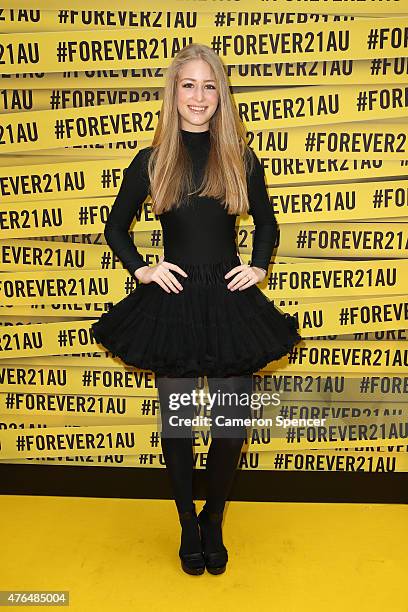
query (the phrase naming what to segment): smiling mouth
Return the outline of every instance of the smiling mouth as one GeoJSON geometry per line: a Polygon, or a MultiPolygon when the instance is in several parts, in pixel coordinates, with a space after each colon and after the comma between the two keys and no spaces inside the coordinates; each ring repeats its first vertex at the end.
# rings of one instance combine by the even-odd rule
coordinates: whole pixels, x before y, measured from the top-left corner
{"type": "Polygon", "coordinates": [[[205,112],[207,108],[208,107],[192,106],[188,105],[189,110],[196,114],[200,114],[205,112]]]}

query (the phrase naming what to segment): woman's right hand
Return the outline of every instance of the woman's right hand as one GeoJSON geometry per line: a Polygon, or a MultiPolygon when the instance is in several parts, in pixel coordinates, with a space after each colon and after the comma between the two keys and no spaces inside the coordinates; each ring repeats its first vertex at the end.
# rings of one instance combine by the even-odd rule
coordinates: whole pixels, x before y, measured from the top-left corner
{"type": "Polygon", "coordinates": [[[187,277],[187,273],[177,265],[163,260],[165,256],[161,256],[158,264],[153,266],[143,266],[135,270],[135,275],[138,280],[144,284],[148,284],[153,281],[160,285],[165,291],[169,293],[172,291],[177,293],[184,288],[170,270],[174,270],[187,277]]]}

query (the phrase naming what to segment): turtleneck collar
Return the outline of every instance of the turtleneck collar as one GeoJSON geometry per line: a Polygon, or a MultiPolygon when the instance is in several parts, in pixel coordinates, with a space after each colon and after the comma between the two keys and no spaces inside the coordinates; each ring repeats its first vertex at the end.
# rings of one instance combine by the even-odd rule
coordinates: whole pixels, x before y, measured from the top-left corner
{"type": "Polygon", "coordinates": [[[184,143],[195,145],[193,144],[201,145],[207,142],[209,142],[210,138],[210,130],[203,131],[199,132],[194,132],[182,129],[180,129],[182,137],[184,143]]]}

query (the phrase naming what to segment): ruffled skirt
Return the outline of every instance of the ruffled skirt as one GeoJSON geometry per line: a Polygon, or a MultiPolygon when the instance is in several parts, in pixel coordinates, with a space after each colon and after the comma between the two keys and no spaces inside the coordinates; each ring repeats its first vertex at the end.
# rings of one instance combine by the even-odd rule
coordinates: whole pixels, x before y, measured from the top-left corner
{"type": "Polygon", "coordinates": [[[237,257],[231,260],[214,263],[198,264],[170,260],[176,263],[188,274],[187,278],[175,271],[171,270],[184,288],[179,293],[167,292],[155,282],[140,285],[91,325],[94,338],[101,345],[128,365],[153,371],[157,375],[178,377],[251,375],[289,352],[302,339],[297,330],[297,318],[287,313],[281,313],[255,284],[244,290],[230,291],[226,286],[233,278],[225,279],[225,273],[241,263],[237,257]]]}

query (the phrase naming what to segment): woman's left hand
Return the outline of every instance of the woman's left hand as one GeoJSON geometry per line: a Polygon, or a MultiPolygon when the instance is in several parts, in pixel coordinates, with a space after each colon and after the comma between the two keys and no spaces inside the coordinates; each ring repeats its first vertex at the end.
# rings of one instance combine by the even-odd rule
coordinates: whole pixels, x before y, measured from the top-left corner
{"type": "Polygon", "coordinates": [[[228,283],[227,288],[233,291],[237,289],[242,290],[260,282],[265,278],[266,272],[264,269],[253,266],[249,266],[248,264],[241,264],[231,269],[225,276],[226,280],[235,274],[237,275],[228,283]]]}

